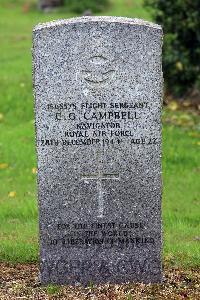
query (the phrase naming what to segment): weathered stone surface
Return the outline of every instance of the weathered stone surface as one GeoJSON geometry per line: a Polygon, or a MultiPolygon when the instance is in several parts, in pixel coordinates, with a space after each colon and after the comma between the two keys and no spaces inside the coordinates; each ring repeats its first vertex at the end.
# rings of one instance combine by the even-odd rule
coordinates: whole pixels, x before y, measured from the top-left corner
{"type": "Polygon", "coordinates": [[[160,282],[162,277],[161,272],[161,251],[162,245],[161,222],[161,127],[162,81],[161,59],[162,33],[160,26],[140,20],[110,17],[85,17],[52,22],[36,26],[33,33],[33,59],[38,167],[38,180],[40,237],[41,283],[67,283],[112,282],[117,283],[130,281],[151,282],[160,282]]]}

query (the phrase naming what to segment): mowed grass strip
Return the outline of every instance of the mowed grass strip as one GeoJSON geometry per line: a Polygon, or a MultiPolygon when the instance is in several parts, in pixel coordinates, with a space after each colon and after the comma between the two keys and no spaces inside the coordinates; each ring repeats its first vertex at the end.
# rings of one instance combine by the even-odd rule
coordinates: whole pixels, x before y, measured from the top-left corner
{"type": "Polygon", "coordinates": [[[195,138],[191,134],[191,129],[165,125],[163,129],[163,214],[164,236],[164,254],[167,260],[174,264],[178,263],[184,265],[191,265],[196,266],[200,264],[200,225],[199,221],[200,209],[200,150],[198,134],[195,138]]]}
{"type": "MultiPolygon", "coordinates": [[[[19,262],[38,261],[38,215],[36,191],[36,165],[34,131],[34,124],[31,65],[31,41],[32,27],[37,23],[55,19],[73,17],[72,13],[65,8],[57,12],[49,14],[44,14],[32,9],[24,13],[22,1],[2,1],[0,5],[0,25],[2,29],[0,33],[0,91],[0,202],[1,233],[0,254],[0,261],[19,262]]],[[[183,126],[173,125],[173,122],[164,122],[163,133],[163,180],[164,184],[163,199],[164,258],[172,265],[195,266],[200,265],[200,245],[199,211],[200,185],[200,147],[199,118],[188,115],[194,125],[183,126]]],[[[106,15],[112,15],[144,18],[150,20],[149,13],[142,6],[142,1],[130,1],[114,0],[104,13],[106,15]]],[[[182,112],[173,112],[173,116],[170,111],[165,111],[165,115],[172,117],[176,117],[182,112]]]]}

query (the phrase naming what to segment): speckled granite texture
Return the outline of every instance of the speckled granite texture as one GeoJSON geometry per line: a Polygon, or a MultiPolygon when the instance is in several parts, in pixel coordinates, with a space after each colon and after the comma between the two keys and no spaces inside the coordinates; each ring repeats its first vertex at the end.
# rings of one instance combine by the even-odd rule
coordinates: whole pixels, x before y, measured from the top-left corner
{"type": "Polygon", "coordinates": [[[137,19],[110,17],[84,17],[41,24],[33,30],[33,70],[35,99],[36,133],[38,164],[38,184],[40,239],[41,282],[45,284],[49,283],[66,284],[82,284],[106,282],[117,283],[132,281],[150,283],[162,281],[161,258],[162,241],[161,218],[161,125],[162,89],[163,82],[161,64],[162,40],[162,30],[160,26],[137,19]]]}

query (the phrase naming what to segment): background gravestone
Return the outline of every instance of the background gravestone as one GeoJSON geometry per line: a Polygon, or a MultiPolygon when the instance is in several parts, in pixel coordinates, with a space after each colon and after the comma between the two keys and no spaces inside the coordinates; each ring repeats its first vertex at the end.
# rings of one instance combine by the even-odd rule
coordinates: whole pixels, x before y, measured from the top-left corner
{"type": "Polygon", "coordinates": [[[38,181],[41,271],[41,283],[65,283],[112,282],[116,283],[130,281],[157,282],[162,281],[161,268],[161,250],[162,246],[161,229],[161,133],[162,77],[161,62],[162,30],[159,26],[142,20],[110,17],[85,17],[47,23],[36,26],[33,33],[33,60],[38,166],[38,181]]]}
{"type": "Polygon", "coordinates": [[[39,0],[38,5],[41,10],[51,9],[57,7],[62,6],[64,4],[64,0],[39,0]]]}

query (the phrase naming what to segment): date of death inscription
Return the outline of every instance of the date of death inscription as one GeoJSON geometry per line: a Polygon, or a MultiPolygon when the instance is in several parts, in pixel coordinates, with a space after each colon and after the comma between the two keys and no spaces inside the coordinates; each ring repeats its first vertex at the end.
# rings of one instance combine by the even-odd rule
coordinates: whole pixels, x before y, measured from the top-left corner
{"type": "Polygon", "coordinates": [[[115,146],[126,143],[126,144],[134,146],[156,145],[161,142],[154,130],[150,132],[145,131],[145,135],[141,133],[146,126],[147,123],[156,123],[156,120],[151,121],[152,117],[150,104],[148,102],[120,103],[91,103],[85,102],[78,105],[74,103],[61,103],[55,104],[49,103],[44,111],[46,112],[44,118],[50,122],[53,126],[44,125],[44,128],[42,136],[38,136],[37,142],[38,146],[45,147],[55,147],[59,146],[63,147],[96,145],[111,146],[115,146]]]}
{"type": "Polygon", "coordinates": [[[69,248],[73,247],[78,248],[90,248],[96,246],[106,248],[111,248],[115,247],[119,248],[136,247],[143,247],[154,246],[156,242],[155,238],[144,232],[146,227],[145,223],[133,223],[135,222],[121,223],[110,222],[106,223],[71,223],[73,224],[60,223],[56,224],[54,229],[54,237],[51,235],[47,242],[48,246],[53,247],[65,247],[69,248]]]}

